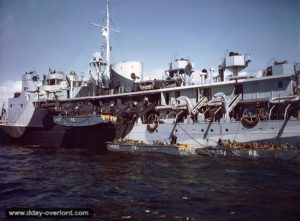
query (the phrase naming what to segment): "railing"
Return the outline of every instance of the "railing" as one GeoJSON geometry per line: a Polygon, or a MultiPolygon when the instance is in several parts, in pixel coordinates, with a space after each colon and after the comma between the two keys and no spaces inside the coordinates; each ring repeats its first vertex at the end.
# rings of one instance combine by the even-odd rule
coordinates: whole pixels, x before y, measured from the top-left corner
{"type": "Polygon", "coordinates": [[[230,102],[228,110],[227,109],[228,113],[229,113],[233,110],[235,106],[239,103],[242,98],[242,94],[240,93],[241,94],[236,95],[232,101],[230,102]]]}
{"type": "Polygon", "coordinates": [[[208,100],[207,97],[202,97],[204,98],[200,99],[200,101],[193,107],[192,112],[194,114],[195,114],[197,110],[201,108],[208,100]]]}

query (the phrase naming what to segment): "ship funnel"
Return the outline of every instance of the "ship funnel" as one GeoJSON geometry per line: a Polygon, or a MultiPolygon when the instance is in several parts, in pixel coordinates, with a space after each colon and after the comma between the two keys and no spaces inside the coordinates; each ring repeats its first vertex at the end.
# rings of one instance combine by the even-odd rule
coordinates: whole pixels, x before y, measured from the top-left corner
{"type": "Polygon", "coordinates": [[[113,91],[116,93],[129,92],[133,91],[134,87],[134,83],[140,80],[143,74],[143,65],[141,62],[137,61],[125,61],[127,62],[122,62],[116,63],[111,65],[111,71],[110,69],[111,75],[111,80],[110,78],[111,88],[115,90],[113,91]]]}

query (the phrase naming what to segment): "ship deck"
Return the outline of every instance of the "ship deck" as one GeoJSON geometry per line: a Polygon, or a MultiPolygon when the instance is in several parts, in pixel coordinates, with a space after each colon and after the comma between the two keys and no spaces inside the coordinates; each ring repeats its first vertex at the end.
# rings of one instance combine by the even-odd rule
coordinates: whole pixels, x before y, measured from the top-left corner
{"type": "MultiPolygon", "coordinates": [[[[228,81],[219,82],[213,83],[209,83],[193,85],[184,86],[167,88],[153,90],[149,90],[132,92],[116,94],[103,95],[95,96],[79,97],[75,98],[61,99],[59,101],[60,103],[76,101],[97,100],[107,99],[111,99],[120,97],[132,97],[149,95],[158,94],[162,92],[178,91],[201,88],[216,87],[227,85],[234,85],[238,82],[239,83],[256,82],[259,81],[272,80],[276,79],[289,78],[293,76],[291,75],[277,75],[273,76],[267,76],[256,78],[243,79],[239,79],[228,81]]],[[[34,103],[39,104],[46,104],[58,102],[57,100],[41,100],[34,103]]],[[[243,102],[251,102],[249,101],[243,100],[245,101],[243,102]]]]}

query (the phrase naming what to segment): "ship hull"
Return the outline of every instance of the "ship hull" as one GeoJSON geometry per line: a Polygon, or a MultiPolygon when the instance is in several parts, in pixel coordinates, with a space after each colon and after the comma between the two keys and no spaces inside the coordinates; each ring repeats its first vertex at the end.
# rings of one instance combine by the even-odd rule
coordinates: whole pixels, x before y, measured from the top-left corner
{"type": "Polygon", "coordinates": [[[29,146],[58,147],[68,147],[72,148],[76,147],[89,148],[96,148],[106,150],[106,146],[105,142],[120,138],[126,136],[133,126],[129,124],[100,124],[85,126],[75,126],[77,127],[59,125],[54,123],[53,116],[50,112],[42,109],[36,109],[28,126],[16,125],[12,124],[0,125],[0,143],[11,143],[29,146]]]}
{"type": "Polygon", "coordinates": [[[7,126],[0,126],[2,139],[0,140],[5,143],[15,143],[24,145],[28,145],[50,147],[70,147],[99,148],[105,148],[105,142],[112,140],[115,136],[115,128],[106,126],[98,125],[94,126],[71,128],[59,126],[56,126],[48,130],[41,128],[25,127],[27,128],[19,127],[13,127],[16,129],[25,130],[24,134],[17,138],[10,136],[2,131],[8,131],[7,126]]]}
{"type": "Polygon", "coordinates": [[[267,142],[288,143],[300,148],[300,120],[293,120],[287,121],[275,120],[273,121],[261,121],[256,125],[252,127],[249,127],[241,122],[212,122],[194,123],[190,122],[173,124],[174,123],[164,123],[158,124],[158,127],[154,131],[150,131],[145,124],[136,124],[130,133],[124,138],[126,139],[143,141],[145,143],[149,144],[159,142],[171,143],[175,135],[177,143],[183,144],[198,148],[217,145],[219,140],[230,140],[231,142],[235,141],[241,143],[253,142],[255,141],[260,143],[267,142]]]}

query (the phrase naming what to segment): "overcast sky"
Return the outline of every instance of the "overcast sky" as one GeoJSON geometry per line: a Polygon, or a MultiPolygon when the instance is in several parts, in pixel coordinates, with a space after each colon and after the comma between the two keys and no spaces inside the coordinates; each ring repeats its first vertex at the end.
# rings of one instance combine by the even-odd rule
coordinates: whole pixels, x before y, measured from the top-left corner
{"type": "MultiPolygon", "coordinates": [[[[252,54],[252,61],[247,70],[249,72],[255,72],[272,64],[274,60],[287,60],[291,62],[300,61],[300,4],[298,0],[156,0],[111,0],[112,26],[120,30],[122,34],[112,33],[112,62],[135,60],[142,61],[144,65],[144,71],[146,75],[156,74],[167,68],[171,58],[190,58],[195,64],[195,69],[217,67],[221,62],[226,50],[252,54]]],[[[98,50],[104,41],[99,28],[90,25],[91,22],[105,24],[105,0],[0,0],[0,82],[20,80],[23,73],[34,69],[41,75],[47,73],[49,68],[63,71],[67,73],[73,70],[78,73],[87,72],[89,62],[93,52],[98,50]]]]}

